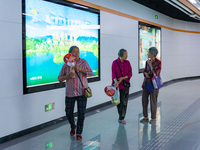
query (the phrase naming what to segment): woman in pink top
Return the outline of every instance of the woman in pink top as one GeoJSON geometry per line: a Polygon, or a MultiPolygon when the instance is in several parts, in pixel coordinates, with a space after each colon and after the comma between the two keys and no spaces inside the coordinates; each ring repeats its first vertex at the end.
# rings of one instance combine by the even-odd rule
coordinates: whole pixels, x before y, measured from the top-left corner
{"type": "Polygon", "coordinates": [[[69,66],[65,64],[63,66],[58,77],[58,81],[62,82],[66,79],[66,90],[65,107],[66,115],[69,122],[71,126],[71,131],[69,135],[74,136],[76,131],[76,136],[77,140],[82,140],[82,136],[81,136],[83,128],[83,125],[85,117],[85,113],[86,109],[87,99],[84,95],[84,88],[88,88],[87,76],[91,76],[94,74],[93,73],[89,65],[86,60],[80,58],[79,55],[79,49],[77,46],[73,46],[69,48],[69,53],[73,53],[76,58],[76,65],[71,69],[73,69],[78,73],[70,72],[70,70],[71,70],[69,66]],[[74,109],[75,101],[77,101],[78,112],[78,116],[77,127],[75,124],[74,117],[73,112],[74,114],[74,109]],[[81,80],[78,78],[77,74],[80,76],[81,80]],[[84,87],[82,86],[81,82],[82,80],[84,87]]]}
{"type": "Polygon", "coordinates": [[[126,113],[128,100],[129,94],[129,87],[131,86],[128,87],[123,84],[123,80],[128,81],[129,83],[131,76],[132,78],[132,68],[130,63],[127,59],[128,55],[127,51],[124,49],[120,49],[118,53],[118,57],[119,56],[116,60],[113,61],[112,66],[112,77],[113,83],[115,87],[119,88],[120,94],[120,104],[117,105],[117,106],[119,117],[118,121],[123,124],[126,124],[126,121],[124,120],[126,113]]]}

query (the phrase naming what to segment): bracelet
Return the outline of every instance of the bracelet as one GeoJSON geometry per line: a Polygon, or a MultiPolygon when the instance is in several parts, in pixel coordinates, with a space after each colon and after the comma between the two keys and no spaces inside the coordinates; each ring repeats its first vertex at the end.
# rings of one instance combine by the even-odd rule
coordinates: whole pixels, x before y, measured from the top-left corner
{"type": "Polygon", "coordinates": [[[81,68],[79,65],[79,70],[80,72],[81,68]]]}

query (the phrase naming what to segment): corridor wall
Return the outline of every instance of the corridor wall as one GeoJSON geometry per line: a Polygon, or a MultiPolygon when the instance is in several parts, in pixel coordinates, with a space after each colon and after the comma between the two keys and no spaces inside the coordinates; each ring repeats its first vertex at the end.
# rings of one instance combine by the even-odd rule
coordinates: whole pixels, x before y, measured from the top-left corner
{"type": "MultiPolygon", "coordinates": [[[[138,20],[126,16],[132,16],[168,27],[175,29],[185,30],[183,31],[173,30],[166,28],[162,28],[162,37],[161,44],[162,48],[161,52],[162,66],[162,72],[161,74],[164,82],[179,78],[188,77],[199,76],[200,72],[198,65],[198,57],[200,53],[199,49],[200,45],[200,24],[182,21],[170,18],[155,11],[138,4],[130,0],[84,0],[89,4],[97,6],[103,10],[100,10],[100,22],[101,26],[100,35],[100,46],[101,80],[96,82],[89,83],[89,86],[92,88],[94,96],[88,100],[88,108],[110,101],[110,98],[104,94],[104,87],[111,84],[111,65],[113,60],[117,58],[117,53],[120,48],[125,48],[128,52],[128,59],[131,63],[133,71],[133,76],[131,80],[130,94],[141,90],[141,86],[143,79],[143,75],[138,72],[138,20]],[[102,8],[108,8],[114,12],[119,12],[118,14],[107,11],[102,8]],[[159,15],[159,19],[155,19],[155,14],[159,15]],[[194,33],[188,32],[186,31],[194,31],[194,33]],[[127,15],[121,15],[122,13],[127,15]]],[[[21,0],[5,0],[0,2],[0,49],[1,53],[0,58],[0,77],[1,81],[0,88],[0,117],[1,119],[0,138],[10,135],[15,133],[59,118],[65,116],[64,107],[64,98],[65,88],[51,90],[23,95],[22,41],[22,7],[21,0]],[[55,109],[49,112],[45,112],[44,106],[55,101],[55,109]]],[[[76,2],[83,2],[80,0],[76,2]]]]}

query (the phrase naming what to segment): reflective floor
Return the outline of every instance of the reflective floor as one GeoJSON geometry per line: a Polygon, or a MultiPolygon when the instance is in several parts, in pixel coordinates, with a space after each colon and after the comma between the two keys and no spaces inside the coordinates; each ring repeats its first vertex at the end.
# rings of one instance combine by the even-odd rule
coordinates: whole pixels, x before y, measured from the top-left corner
{"type": "Polygon", "coordinates": [[[107,109],[99,109],[87,115],[85,122],[84,130],[82,135],[84,140],[78,142],[74,137],[70,137],[69,133],[70,131],[70,127],[67,121],[58,124],[13,140],[0,145],[0,149],[11,150],[67,150],[71,149],[78,150],[135,150],[139,149],[154,150],[158,149],[169,150],[200,150],[200,141],[199,143],[200,135],[200,80],[189,80],[187,81],[174,83],[160,89],[159,93],[158,102],[157,120],[155,124],[146,123],[142,124],[138,121],[142,118],[142,111],[141,96],[135,98],[129,99],[127,114],[125,119],[128,123],[124,125],[118,123],[118,116],[116,107],[113,105],[107,109]]]}

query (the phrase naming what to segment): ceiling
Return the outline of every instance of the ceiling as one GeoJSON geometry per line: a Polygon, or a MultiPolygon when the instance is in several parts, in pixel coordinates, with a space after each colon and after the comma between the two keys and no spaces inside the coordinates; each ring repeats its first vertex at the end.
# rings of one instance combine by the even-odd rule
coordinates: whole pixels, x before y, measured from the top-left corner
{"type": "Polygon", "coordinates": [[[197,22],[200,23],[200,20],[195,19],[191,17],[187,14],[186,14],[182,11],[175,7],[163,0],[131,0],[133,1],[143,5],[159,12],[173,18],[181,20],[193,22],[197,22]]]}

